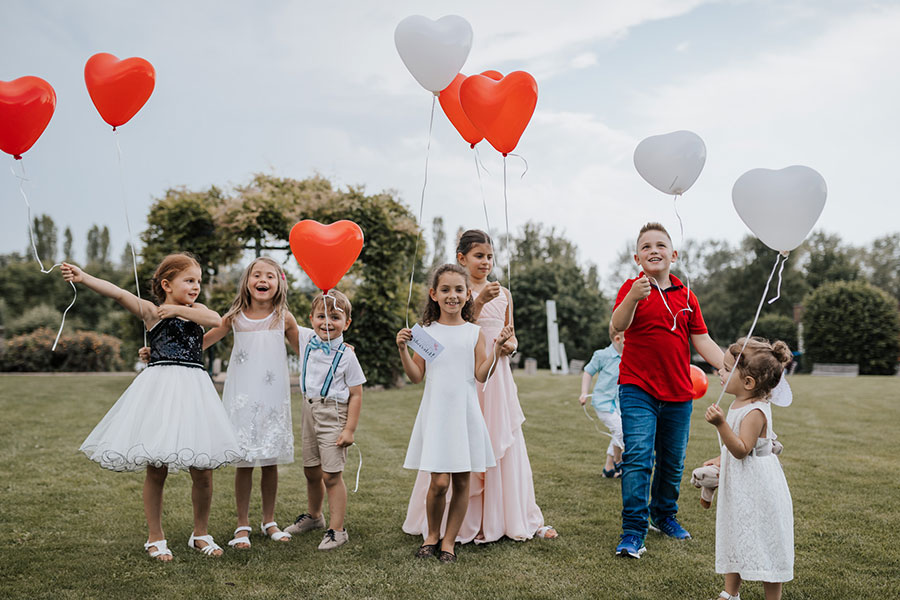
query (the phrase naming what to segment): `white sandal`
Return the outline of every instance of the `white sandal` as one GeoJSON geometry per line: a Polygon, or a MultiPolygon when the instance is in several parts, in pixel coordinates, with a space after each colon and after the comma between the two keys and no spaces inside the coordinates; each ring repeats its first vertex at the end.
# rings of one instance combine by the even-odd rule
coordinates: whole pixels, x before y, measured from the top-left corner
{"type": "Polygon", "coordinates": [[[740,594],[735,595],[731,595],[727,593],[724,589],[715,600],[740,600],[740,594]]]}
{"type": "Polygon", "coordinates": [[[213,556],[213,553],[217,550],[222,550],[222,548],[215,543],[213,538],[211,535],[195,536],[193,531],[188,542],[188,547],[201,552],[209,556],[213,556]],[[199,547],[195,545],[194,541],[204,541],[207,545],[203,547],[199,547]]]}
{"type": "Polygon", "coordinates": [[[148,554],[152,558],[157,558],[161,556],[173,556],[172,552],[167,547],[167,539],[161,539],[163,540],[149,541],[144,544],[145,551],[152,547],[156,547],[156,550],[148,554]]]}
{"type": "Polygon", "coordinates": [[[275,521],[271,521],[271,522],[260,525],[263,534],[268,536],[271,539],[275,541],[290,540],[292,536],[288,533],[280,530],[273,533],[269,535],[267,530],[272,527],[279,527],[275,521]]]}
{"type": "Polygon", "coordinates": [[[251,542],[249,537],[249,533],[252,532],[252,528],[248,526],[238,526],[234,531],[234,538],[229,541],[228,544],[229,546],[234,547],[238,544],[245,544],[248,546],[245,548],[237,548],[240,549],[249,549],[251,546],[251,542]],[[248,536],[244,536],[238,537],[238,533],[242,531],[248,531],[248,536]]]}
{"type": "Polygon", "coordinates": [[[535,536],[539,538],[546,539],[554,539],[559,536],[558,531],[552,526],[546,525],[541,527],[535,532],[535,536]],[[551,531],[556,532],[557,536],[548,537],[547,534],[551,531]]]}

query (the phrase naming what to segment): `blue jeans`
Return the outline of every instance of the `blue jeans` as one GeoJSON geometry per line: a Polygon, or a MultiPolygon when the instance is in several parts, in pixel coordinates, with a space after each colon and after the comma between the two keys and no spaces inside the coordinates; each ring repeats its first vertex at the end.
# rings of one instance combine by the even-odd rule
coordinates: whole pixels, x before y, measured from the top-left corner
{"type": "Polygon", "coordinates": [[[677,513],[679,492],[690,428],[692,401],[682,402],[669,402],[657,400],[641,388],[632,384],[619,385],[619,397],[622,419],[624,442],[622,486],[623,503],[622,524],[623,533],[636,535],[643,539],[648,531],[648,517],[655,521],[677,513]],[[651,482],[655,461],[655,471],[651,482]]]}

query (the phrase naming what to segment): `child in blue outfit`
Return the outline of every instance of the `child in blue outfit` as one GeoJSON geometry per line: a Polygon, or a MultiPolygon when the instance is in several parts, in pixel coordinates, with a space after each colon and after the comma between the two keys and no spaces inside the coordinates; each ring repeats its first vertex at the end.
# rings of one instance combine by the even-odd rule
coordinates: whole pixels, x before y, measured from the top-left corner
{"type": "Polygon", "coordinates": [[[583,405],[590,396],[592,406],[598,417],[608,428],[611,438],[606,454],[606,462],[601,474],[607,478],[616,478],[622,475],[621,463],[624,446],[623,440],[621,416],[618,400],[619,365],[624,345],[624,333],[614,331],[611,326],[609,331],[611,344],[605,348],[594,352],[591,359],[584,368],[579,402],[583,405]],[[598,376],[591,396],[587,393],[594,375],[598,376]]]}

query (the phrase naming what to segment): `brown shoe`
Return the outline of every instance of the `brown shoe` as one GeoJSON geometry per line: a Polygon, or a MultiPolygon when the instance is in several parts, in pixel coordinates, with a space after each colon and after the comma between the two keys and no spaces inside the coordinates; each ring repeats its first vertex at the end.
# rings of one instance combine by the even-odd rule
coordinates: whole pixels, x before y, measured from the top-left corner
{"type": "Polygon", "coordinates": [[[415,557],[421,559],[429,558],[435,556],[437,553],[440,542],[433,544],[424,544],[419,547],[415,554],[415,557]]]}
{"type": "Polygon", "coordinates": [[[457,554],[445,551],[441,551],[438,555],[438,560],[443,563],[449,563],[456,562],[457,558],[457,554]]]}

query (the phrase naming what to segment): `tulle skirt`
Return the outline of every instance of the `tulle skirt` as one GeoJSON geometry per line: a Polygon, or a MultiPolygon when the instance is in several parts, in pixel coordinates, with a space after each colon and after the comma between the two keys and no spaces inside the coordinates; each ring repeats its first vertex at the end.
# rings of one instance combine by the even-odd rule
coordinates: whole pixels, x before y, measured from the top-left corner
{"type": "Polygon", "coordinates": [[[172,472],[189,468],[212,469],[245,459],[245,451],[240,446],[230,421],[209,376],[203,369],[174,365],[160,365],[147,368],[139,374],[81,445],[80,450],[102,467],[114,471],[140,471],[151,465],[155,467],[167,466],[172,472]]]}

